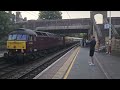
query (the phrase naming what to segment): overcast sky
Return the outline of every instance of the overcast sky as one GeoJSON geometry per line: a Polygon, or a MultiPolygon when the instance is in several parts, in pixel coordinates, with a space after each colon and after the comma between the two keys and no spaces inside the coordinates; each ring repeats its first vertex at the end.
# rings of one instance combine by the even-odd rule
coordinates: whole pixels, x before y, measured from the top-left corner
{"type": "MultiPolygon", "coordinates": [[[[72,18],[90,18],[90,11],[62,11],[62,17],[63,19],[70,19],[70,18],[72,19],[72,18]],[[67,13],[69,13],[67,14],[67,13]],[[68,15],[69,14],[69,15],[68,15]],[[70,17],[69,16],[70,16],[70,17]]],[[[39,13],[39,11],[21,11],[22,16],[24,18],[24,17],[27,17],[28,20],[30,20],[30,19],[37,19],[38,18],[38,13],[39,13]]],[[[120,11],[111,11],[111,15],[112,17],[120,17],[120,11]]],[[[109,16],[109,12],[108,12],[108,16],[109,16]]],[[[15,13],[15,11],[12,12],[15,13]]],[[[99,17],[99,16],[98,16],[99,17]]]]}

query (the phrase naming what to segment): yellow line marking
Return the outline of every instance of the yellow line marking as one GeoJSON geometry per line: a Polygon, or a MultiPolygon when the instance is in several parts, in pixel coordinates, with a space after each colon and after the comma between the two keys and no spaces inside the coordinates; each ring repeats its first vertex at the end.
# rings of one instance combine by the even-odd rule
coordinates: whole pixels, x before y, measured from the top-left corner
{"type": "Polygon", "coordinates": [[[67,79],[68,76],[74,63],[78,54],[80,50],[78,49],[77,53],[74,57],[72,62],[69,67],[63,79],[67,79]]]}

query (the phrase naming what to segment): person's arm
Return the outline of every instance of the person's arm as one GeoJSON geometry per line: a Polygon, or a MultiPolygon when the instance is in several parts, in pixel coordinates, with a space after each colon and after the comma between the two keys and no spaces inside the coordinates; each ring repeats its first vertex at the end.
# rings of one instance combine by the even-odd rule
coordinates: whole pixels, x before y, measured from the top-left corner
{"type": "Polygon", "coordinates": [[[93,41],[89,41],[89,44],[93,43],[91,42],[93,41]]]}

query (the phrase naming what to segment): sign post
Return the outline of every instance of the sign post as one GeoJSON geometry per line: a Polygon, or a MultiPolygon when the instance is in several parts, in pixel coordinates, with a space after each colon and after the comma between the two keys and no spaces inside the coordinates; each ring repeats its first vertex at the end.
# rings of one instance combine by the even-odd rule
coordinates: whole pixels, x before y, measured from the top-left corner
{"type": "Polygon", "coordinates": [[[109,24],[109,54],[111,54],[111,11],[110,11],[109,24]]]}

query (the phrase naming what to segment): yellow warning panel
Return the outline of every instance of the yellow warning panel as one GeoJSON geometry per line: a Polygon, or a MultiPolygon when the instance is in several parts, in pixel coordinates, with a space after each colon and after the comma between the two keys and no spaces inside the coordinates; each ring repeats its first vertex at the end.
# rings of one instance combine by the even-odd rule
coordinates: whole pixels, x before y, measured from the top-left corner
{"type": "Polygon", "coordinates": [[[26,41],[7,41],[7,49],[26,49],[26,41]]]}

